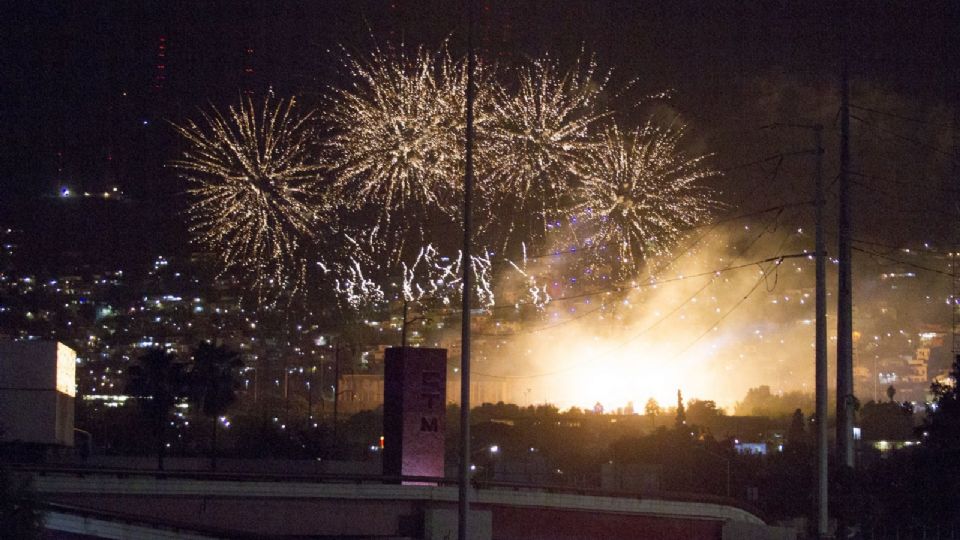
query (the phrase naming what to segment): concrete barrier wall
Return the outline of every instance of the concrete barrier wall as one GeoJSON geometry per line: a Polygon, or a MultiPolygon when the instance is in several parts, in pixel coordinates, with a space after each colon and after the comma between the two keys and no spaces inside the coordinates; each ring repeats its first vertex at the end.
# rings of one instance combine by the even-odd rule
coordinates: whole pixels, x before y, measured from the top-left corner
{"type": "MultiPolygon", "coordinates": [[[[424,538],[427,533],[427,514],[439,511],[456,511],[457,487],[410,486],[356,483],[322,483],[279,481],[237,481],[89,474],[84,476],[53,473],[34,476],[37,491],[52,502],[138,516],[187,527],[210,527],[255,535],[349,536],[398,536],[424,538]]],[[[528,538],[534,539],[597,538],[721,539],[724,524],[731,521],[763,526],[763,521],[742,509],[715,503],[608,497],[548,492],[531,489],[483,489],[473,491],[474,510],[489,512],[493,539],[528,538]]]]}

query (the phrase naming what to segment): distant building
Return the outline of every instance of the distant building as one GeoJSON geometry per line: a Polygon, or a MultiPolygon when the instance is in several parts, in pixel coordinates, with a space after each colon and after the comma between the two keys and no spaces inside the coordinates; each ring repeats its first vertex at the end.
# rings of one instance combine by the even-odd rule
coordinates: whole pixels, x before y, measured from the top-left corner
{"type": "Polygon", "coordinates": [[[908,366],[909,374],[904,378],[908,382],[912,382],[926,384],[928,381],[928,365],[930,357],[930,347],[921,347],[916,349],[916,355],[908,361],[908,366]]]}
{"type": "Polygon", "coordinates": [[[74,446],[74,403],[76,392],[76,352],[59,342],[23,341],[0,342],[0,441],[52,445],[74,446]]]}
{"type": "Polygon", "coordinates": [[[768,450],[767,443],[765,442],[739,442],[735,444],[735,449],[738,454],[745,455],[766,455],[768,450]]]}

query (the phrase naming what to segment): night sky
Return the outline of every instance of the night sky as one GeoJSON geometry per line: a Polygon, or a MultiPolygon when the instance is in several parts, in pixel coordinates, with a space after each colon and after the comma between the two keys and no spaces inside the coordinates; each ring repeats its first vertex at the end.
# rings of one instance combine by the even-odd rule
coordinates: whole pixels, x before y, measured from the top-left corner
{"type": "MultiPolygon", "coordinates": [[[[65,251],[93,261],[141,261],[161,253],[188,253],[182,217],[185,185],[163,163],[177,155],[180,143],[169,124],[197,114],[198,107],[230,105],[246,92],[258,96],[271,89],[279,96],[295,94],[314,101],[342,77],[340,48],[361,53],[386,42],[435,47],[448,38],[454,51],[463,51],[466,24],[462,2],[392,0],[372,2],[14,2],[5,4],[0,41],[2,139],[0,143],[0,224],[25,229],[26,253],[37,261],[56,262],[65,251]],[[57,199],[59,187],[97,193],[117,187],[126,195],[121,201],[57,199]]],[[[775,122],[820,123],[825,126],[824,176],[830,185],[838,172],[840,22],[836,2],[709,2],[579,1],[545,2],[478,0],[480,57],[505,64],[546,53],[570,64],[584,51],[614,73],[611,97],[625,121],[639,123],[651,114],[686,121],[694,149],[714,153],[713,165],[727,173],[716,185],[732,213],[812,199],[812,157],[795,155],[751,165],[768,157],[810,149],[812,135],[806,130],[762,128],[775,122]],[[646,98],[669,90],[669,100],[646,98]]],[[[898,246],[929,242],[943,248],[956,242],[957,194],[953,126],[958,103],[960,11],[946,2],[855,3],[851,17],[850,48],[855,222],[854,237],[898,246]]],[[[810,224],[809,210],[784,218],[801,225],[810,224]]],[[[833,211],[828,231],[835,231],[833,211]]]]}

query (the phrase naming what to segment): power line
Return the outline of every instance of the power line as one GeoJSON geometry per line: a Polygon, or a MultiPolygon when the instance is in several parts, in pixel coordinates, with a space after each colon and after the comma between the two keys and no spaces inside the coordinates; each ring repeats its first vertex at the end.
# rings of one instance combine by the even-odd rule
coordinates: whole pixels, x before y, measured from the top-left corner
{"type": "MultiPolygon", "coordinates": [[[[919,184],[883,176],[853,171],[848,171],[849,174],[853,176],[878,180],[901,186],[915,188],[919,184]]],[[[924,189],[946,193],[952,196],[960,195],[960,190],[924,186],[924,189]]],[[[923,176],[919,180],[930,182],[934,180],[932,177],[923,176]]]]}
{"type": "Polygon", "coordinates": [[[937,146],[926,143],[906,136],[894,131],[879,127],[870,121],[850,113],[849,117],[857,120],[872,128],[878,132],[887,134],[896,138],[949,157],[954,161],[957,157],[950,151],[945,150],[937,146]]]}
{"type": "MultiPolygon", "coordinates": [[[[671,317],[689,303],[706,289],[714,280],[718,274],[715,270],[714,276],[702,286],[664,315],[622,344],[624,346],[631,341],[648,332],[671,317]]],[[[779,216],[778,213],[751,242],[744,250],[744,254],[763,237],[774,223],[779,216]]],[[[741,267],[751,266],[773,261],[781,257],[774,257],[741,265],[741,267]]],[[[783,258],[793,258],[801,256],[809,256],[809,253],[805,253],[783,256],[783,258]]],[[[732,262],[725,267],[720,271],[732,270],[736,257],[732,262]]],[[[788,236],[781,244],[778,251],[783,249],[790,237],[788,236]]],[[[590,313],[596,312],[598,308],[590,313]]],[[[498,377],[493,375],[487,375],[493,377],[498,377]]]]}
{"type": "MultiPolygon", "coordinates": [[[[733,264],[739,256],[726,266],[721,268],[692,274],[663,279],[652,279],[629,285],[618,285],[572,295],[551,298],[550,302],[555,303],[592,297],[600,295],[652,288],[662,285],[709,276],[713,277],[688,298],[667,314],[667,318],[678,311],[709,286],[715,278],[725,273],[776,260],[781,257],[771,257],[737,265],[733,264]]],[[[513,332],[475,332],[476,335],[487,337],[512,337],[539,333],[563,326],[582,319],[601,311],[605,306],[601,303],[594,308],[567,319],[528,330],[513,332]]],[[[742,254],[748,252],[771,228],[776,229],[775,224],[782,213],[782,209],[773,217],[743,250],[742,254]]],[[[517,310],[522,306],[534,306],[541,307],[539,303],[526,301],[503,305],[486,307],[486,311],[517,310]]],[[[430,311],[439,311],[441,316],[451,313],[456,308],[434,308],[430,311]]],[[[783,257],[788,258],[809,257],[809,251],[783,257]]]]}
{"type": "Polygon", "coordinates": [[[857,247],[853,247],[854,250],[862,253],[887,260],[895,263],[902,264],[906,266],[946,276],[953,278],[953,273],[940,270],[895,258],[877,252],[862,248],[857,247]]]}
{"type": "MultiPolygon", "coordinates": [[[[917,187],[916,183],[906,181],[888,177],[856,171],[848,171],[848,174],[859,177],[878,180],[906,187],[917,187]]],[[[922,177],[921,180],[930,180],[926,177],[922,177]]]]}
{"type": "MultiPolygon", "coordinates": [[[[773,219],[778,219],[783,210],[789,207],[800,206],[814,203],[811,201],[804,201],[797,203],[790,203],[774,206],[755,212],[738,216],[729,216],[716,220],[711,224],[701,226],[709,226],[708,230],[702,234],[685,250],[679,250],[675,256],[657,269],[658,273],[673,266],[682,255],[700,243],[716,229],[718,225],[727,222],[763,214],[775,210],[779,213],[773,219]]],[[[783,161],[784,154],[777,154],[760,160],[761,163],[773,160],[775,157],[777,162],[773,169],[764,180],[763,187],[772,185],[779,175],[783,161]]],[[[748,192],[751,196],[755,195],[754,188],[758,180],[754,180],[750,185],[748,192]]],[[[762,126],[759,130],[766,129],[762,126]]],[[[647,273],[652,276],[652,271],[647,273]]],[[[768,224],[765,229],[770,226],[768,224]]]]}
{"type": "MultiPolygon", "coordinates": [[[[737,265],[733,264],[739,256],[727,265],[719,269],[683,276],[661,280],[649,280],[639,284],[610,287],[586,293],[563,297],[553,298],[550,302],[556,302],[616,292],[623,292],[631,290],[636,290],[654,287],[663,284],[709,276],[716,277],[725,272],[740,269],[773,260],[777,257],[737,265]]],[[[757,236],[753,238],[743,251],[743,254],[747,252],[774,226],[782,212],[782,210],[767,223],[757,236]]],[[[530,302],[499,306],[493,306],[487,309],[493,310],[498,309],[515,309],[520,305],[538,305],[530,302]]],[[[712,279],[706,283],[684,302],[679,305],[681,307],[702,292],[714,280],[712,279]]],[[[806,256],[810,254],[805,252],[797,256],[806,256]]]]}
{"type": "MultiPolygon", "coordinates": [[[[886,205],[884,206],[903,213],[922,214],[938,214],[951,219],[958,217],[952,213],[932,208],[907,208],[901,205],[886,205]]],[[[879,195],[898,201],[902,201],[903,197],[889,192],[866,183],[851,179],[849,183],[871,191],[879,195]]]]}
{"type": "MultiPolygon", "coordinates": [[[[775,210],[779,211],[762,230],[760,234],[745,248],[744,253],[748,251],[769,229],[782,213],[784,209],[812,204],[812,200],[803,202],[781,205],[738,216],[733,216],[714,221],[710,229],[700,236],[684,250],[679,250],[675,256],[657,270],[658,273],[670,268],[676,261],[699,243],[716,228],[719,224],[748,216],[760,215],[775,210]]],[[[538,333],[562,326],[584,318],[600,311],[605,307],[601,304],[595,308],[571,318],[559,322],[520,332],[492,333],[477,333],[481,335],[491,337],[505,337],[538,333]]],[[[720,275],[719,273],[732,269],[729,265],[719,271],[712,271],[708,274],[720,275]]],[[[695,297],[710,284],[712,279],[690,297],[695,297]]],[[[778,165],[771,175],[771,180],[776,177],[779,169],[779,160],[778,165]]],[[[691,299],[687,299],[676,308],[679,309],[691,299]]],[[[688,279],[703,276],[687,276],[688,279]]],[[[654,283],[654,286],[665,281],[654,283]]],[[[751,266],[756,263],[751,263],[746,266],[751,266]]],[[[508,308],[515,306],[502,306],[508,308]]]]}
{"type": "Polygon", "coordinates": [[[856,243],[873,246],[887,248],[893,251],[900,251],[923,256],[930,256],[947,255],[953,252],[945,252],[927,246],[919,247],[896,246],[877,242],[858,239],[851,239],[856,243]]]}
{"type": "MultiPolygon", "coordinates": [[[[727,317],[735,311],[758,289],[760,284],[766,280],[767,275],[770,270],[762,271],[763,275],[759,278],[747,293],[743,296],[712,325],[706,330],[686,346],[676,353],[670,359],[671,361],[679,358],[690,349],[698,342],[719,326],[727,317]]],[[[774,268],[778,270],[782,260],[775,261],[774,268]]]]}
{"type": "MultiPolygon", "coordinates": [[[[736,302],[733,307],[722,315],[714,324],[675,355],[672,359],[678,358],[696,343],[714,329],[745,301],[767,277],[769,270],[764,271],[761,266],[761,277],[745,296],[736,302]]],[[[793,256],[782,256],[778,258],[773,258],[760,262],[773,262],[777,269],[784,259],[789,258],[793,258],[793,256]]],[[[778,248],[778,251],[782,250],[790,239],[789,235],[781,244],[778,248]]],[[[626,343],[634,340],[639,336],[635,336],[626,343]]],[[[801,256],[809,256],[809,253],[805,253],[801,256]]],[[[621,347],[626,345],[625,342],[621,347]]]]}
{"type": "MultiPolygon", "coordinates": [[[[689,232],[704,228],[711,228],[684,250],[680,250],[680,254],[690,249],[717,226],[726,223],[763,215],[771,212],[812,205],[813,200],[802,200],[768,207],[758,210],[725,217],[686,228],[683,232],[689,232]]],[[[573,249],[553,250],[523,257],[525,261],[544,259],[554,257],[577,255],[577,256],[597,250],[606,249],[605,245],[601,246],[596,245],[592,246],[577,246],[573,249]]],[[[496,267],[512,265],[512,261],[507,259],[491,262],[491,267],[496,267]]],[[[401,279],[402,275],[393,275],[383,278],[387,280],[394,279],[401,279]]],[[[447,224],[456,223],[452,221],[447,224]]],[[[439,222],[434,224],[440,226],[439,222]]]]}
{"type": "Polygon", "coordinates": [[[726,168],[718,169],[717,172],[723,173],[750,167],[776,160],[782,161],[786,157],[812,154],[812,150],[797,150],[799,151],[783,152],[775,154],[756,160],[735,165],[726,168]]]}
{"type": "Polygon", "coordinates": [[[860,106],[852,104],[848,104],[850,108],[878,114],[889,117],[911,122],[935,126],[938,127],[950,127],[952,123],[941,123],[933,122],[899,114],[868,107],[860,106]]]}

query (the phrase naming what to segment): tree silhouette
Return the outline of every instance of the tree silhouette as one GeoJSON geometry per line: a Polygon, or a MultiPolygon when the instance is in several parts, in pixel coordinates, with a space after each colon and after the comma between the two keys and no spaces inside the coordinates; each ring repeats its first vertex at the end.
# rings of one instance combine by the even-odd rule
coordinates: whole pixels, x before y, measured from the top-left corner
{"type": "Polygon", "coordinates": [[[702,427],[708,427],[714,424],[716,418],[724,416],[724,410],[717,408],[715,401],[711,400],[706,400],[692,399],[687,402],[685,409],[685,418],[689,423],[699,425],[702,427]]]}
{"type": "Polygon", "coordinates": [[[184,365],[176,359],[175,354],[155,347],[143,355],[138,360],[138,364],[130,367],[128,373],[127,392],[136,398],[141,413],[153,427],[157,442],[158,469],[163,470],[166,444],[166,427],[171,411],[179,398],[185,395],[185,382],[184,365]]]}
{"type": "Polygon", "coordinates": [[[769,386],[763,385],[748,390],[743,400],[735,404],[734,414],[740,416],[766,416],[771,418],[784,417],[790,417],[797,408],[808,411],[815,409],[814,395],[795,391],[774,394],[769,386]]]}
{"type": "Polygon", "coordinates": [[[654,427],[655,425],[657,415],[658,416],[663,412],[658,402],[651,396],[646,403],[644,410],[646,416],[650,417],[651,421],[651,426],[654,427]]]}
{"type": "Polygon", "coordinates": [[[808,441],[805,426],[805,420],[804,415],[801,409],[796,409],[791,418],[791,422],[788,429],[786,437],[786,448],[790,451],[795,451],[806,447],[808,441]]]}
{"type": "Polygon", "coordinates": [[[190,399],[195,407],[205,416],[212,419],[211,456],[211,468],[216,471],[217,445],[217,436],[219,419],[236,400],[237,370],[242,366],[239,354],[222,346],[216,346],[204,342],[195,348],[192,356],[193,362],[188,378],[190,399]]]}
{"type": "MultiPolygon", "coordinates": [[[[933,397],[927,408],[923,425],[917,431],[921,438],[921,444],[912,448],[889,452],[886,458],[878,461],[864,476],[871,482],[865,491],[878,501],[878,508],[873,514],[874,525],[890,530],[907,528],[904,537],[916,538],[939,535],[940,530],[955,531],[960,529],[960,423],[960,360],[955,359],[947,380],[937,380],[931,386],[930,391],[933,397]]],[[[864,437],[868,435],[868,420],[874,424],[880,436],[887,437],[892,435],[880,430],[889,430],[892,417],[910,418],[911,422],[902,428],[901,432],[912,424],[912,414],[908,408],[896,402],[869,403],[864,406],[864,437]],[[881,410],[887,414],[877,414],[881,410]]]]}
{"type": "Polygon", "coordinates": [[[950,382],[933,381],[930,389],[933,399],[928,408],[923,430],[926,439],[924,443],[936,448],[955,451],[960,450],[960,354],[954,360],[949,376],[951,380],[950,382]]]}
{"type": "Polygon", "coordinates": [[[681,390],[678,389],[677,394],[677,407],[676,412],[675,423],[678,428],[685,426],[686,422],[686,414],[684,406],[683,401],[681,390]]]}

